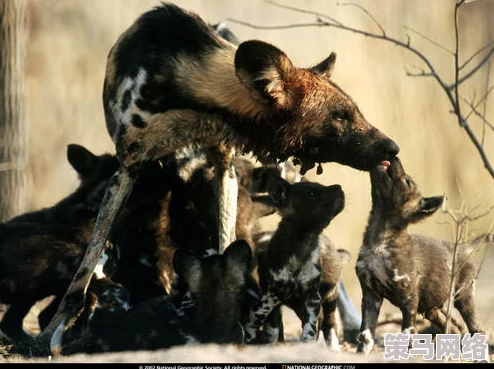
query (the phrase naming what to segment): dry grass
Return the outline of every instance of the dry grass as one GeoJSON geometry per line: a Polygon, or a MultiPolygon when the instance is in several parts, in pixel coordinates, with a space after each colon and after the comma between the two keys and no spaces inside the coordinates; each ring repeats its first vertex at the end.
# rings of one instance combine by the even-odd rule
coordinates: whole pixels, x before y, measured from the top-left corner
{"type": "MultiPolygon", "coordinates": [[[[405,68],[421,65],[413,56],[388,44],[332,29],[311,28],[280,31],[261,31],[230,23],[231,28],[241,40],[256,38],[265,40],[279,46],[300,66],[309,66],[317,63],[334,50],[338,55],[333,79],[353,96],[369,121],[395,139],[401,147],[400,157],[406,169],[414,178],[425,196],[446,194],[453,208],[462,202],[457,183],[461,186],[466,203],[480,205],[480,211],[494,205],[494,182],[482,166],[479,156],[451,113],[442,92],[432,80],[406,77],[405,68]]],[[[159,2],[146,0],[31,0],[28,7],[30,12],[27,80],[28,120],[30,125],[29,156],[35,208],[52,204],[74,189],[78,180],[65,159],[65,146],[70,143],[83,144],[95,152],[114,151],[104,123],[101,96],[106,55],[119,34],[142,12],[159,2]]],[[[340,183],[346,193],[347,207],[326,230],[337,245],[351,251],[353,259],[343,274],[351,296],[357,302],[361,298],[354,267],[370,206],[370,186],[368,174],[335,164],[324,164],[324,175],[317,177],[312,170],[308,177],[324,183],[340,183]]],[[[453,1],[405,0],[364,0],[358,1],[375,15],[390,34],[405,38],[405,25],[410,26],[449,48],[453,48],[453,1]]],[[[212,23],[230,17],[258,24],[273,25],[310,21],[314,18],[274,7],[259,0],[182,0],[176,4],[197,12],[212,23]]],[[[494,23],[490,21],[494,10],[494,1],[476,1],[464,6],[460,17],[462,60],[489,40],[494,40],[494,23]]],[[[283,3],[326,13],[358,27],[373,27],[371,21],[353,8],[337,6],[336,1],[316,0],[290,0],[283,3]]],[[[429,55],[440,72],[450,74],[453,81],[453,63],[448,54],[419,37],[412,37],[415,45],[429,55]]],[[[450,227],[440,224],[448,218],[446,214],[437,214],[430,220],[416,226],[414,231],[451,241],[450,227]]],[[[487,315],[494,305],[494,297],[489,293],[489,297],[477,296],[479,307],[487,330],[494,331],[494,321],[487,315]]],[[[464,96],[483,95],[485,73],[479,73],[478,77],[467,82],[461,88],[464,96]]],[[[493,214],[472,225],[471,232],[480,232],[492,224],[493,214]]],[[[494,138],[491,131],[486,138],[486,151],[494,159],[494,138]]],[[[487,118],[494,119],[494,94],[487,99],[487,118]]],[[[272,216],[264,225],[272,228],[278,218],[272,216]]],[[[483,268],[491,269],[494,259],[489,256],[483,268]]],[[[480,121],[472,123],[476,132],[480,132],[480,121]]]]}

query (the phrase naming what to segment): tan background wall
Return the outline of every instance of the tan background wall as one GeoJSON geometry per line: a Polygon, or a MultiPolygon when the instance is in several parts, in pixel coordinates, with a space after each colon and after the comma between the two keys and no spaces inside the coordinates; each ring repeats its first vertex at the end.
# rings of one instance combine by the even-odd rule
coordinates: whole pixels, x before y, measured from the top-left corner
{"type": "MultiPolygon", "coordinates": [[[[432,79],[406,77],[405,69],[423,65],[415,56],[390,44],[330,28],[301,28],[289,30],[263,31],[228,23],[240,40],[256,38],[271,42],[285,51],[297,66],[312,66],[334,51],[338,56],[333,79],[353,97],[368,120],[399,143],[403,165],[420,186],[424,195],[447,195],[451,208],[456,208],[465,200],[470,207],[480,204],[478,214],[494,204],[494,181],[484,169],[478,154],[464,132],[458,127],[444,94],[432,79]],[[457,182],[464,197],[459,192],[457,182]]],[[[66,144],[79,143],[98,153],[114,151],[104,123],[101,95],[107,53],[118,36],[140,14],[159,2],[143,0],[31,0],[29,4],[30,38],[28,49],[28,119],[30,123],[30,164],[35,208],[50,205],[72,191],[77,186],[77,178],[65,159],[66,144]]],[[[343,275],[357,304],[360,297],[354,266],[370,207],[370,190],[368,174],[335,164],[324,164],[324,175],[317,177],[312,170],[308,177],[325,184],[340,183],[347,196],[346,209],[325,231],[338,245],[352,251],[353,259],[343,275]]],[[[390,35],[405,39],[405,25],[414,28],[450,49],[454,47],[453,0],[366,0],[359,2],[376,16],[390,35]]],[[[183,0],[176,3],[198,13],[211,23],[230,17],[262,25],[275,25],[313,21],[314,17],[278,8],[258,0],[183,0]]],[[[462,60],[489,40],[494,40],[494,1],[480,0],[464,6],[460,16],[462,60]]],[[[335,1],[311,0],[291,0],[283,3],[324,13],[355,26],[377,31],[371,21],[354,7],[337,6],[335,1]]],[[[453,80],[453,59],[448,53],[413,34],[412,43],[429,56],[448,83],[453,80]]],[[[451,226],[440,223],[450,220],[446,214],[436,214],[428,221],[413,227],[413,231],[451,240],[451,226]]],[[[464,97],[481,96],[485,90],[485,68],[477,77],[461,86],[464,97]]],[[[471,231],[485,231],[494,219],[494,213],[471,225],[471,231]]],[[[494,138],[492,130],[486,137],[486,150],[494,161],[494,138]]],[[[494,120],[493,95],[488,99],[487,118],[494,120]]],[[[472,119],[472,127],[480,133],[480,122],[472,119]]],[[[271,217],[265,227],[275,227],[276,217],[271,217]]],[[[483,304],[492,307],[494,302],[492,297],[483,304]]]]}

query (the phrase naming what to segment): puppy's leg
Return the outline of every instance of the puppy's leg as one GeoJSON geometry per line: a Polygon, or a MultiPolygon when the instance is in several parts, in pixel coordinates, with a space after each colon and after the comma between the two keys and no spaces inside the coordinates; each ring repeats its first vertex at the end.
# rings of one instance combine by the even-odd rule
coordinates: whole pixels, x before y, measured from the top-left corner
{"type": "Polygon", "coordinates": [[[361,324],[362,320],[360,314],[355,307],[347,294],[345,286],[341,279],[338,283],[338,293],[337,304],[340,315],[343,323],[344,339],[349,342],[357,343],[357,338],[361,324]]]}
{"type": "Polygon", "coordinates": [[[320,309],[321,305],[321,297],[318,291],[314,291],[314,292],[308,295],[303,304],[293,306],[294,309],[297,315],[302,321],[302,332],[300,338],[301,341],[309,341],[317,339],[317,323],[320,309]]]}
{"type": "Polygon", "coordinates": [[[458,310],[467,326],[468,330],[471,334],[478,333],[484,334],[485,333],[477,317],[475,307],[475,269],[469,265],[466,265],[462,270],[459,279],[462,283],[455,287],[458,294],[458,296],[454,302],[454,307],[458,310]]]}
{"type": "Polygon", "coordinates": [[[358,338],[359,343],[358,345],[357,352],[361,352],[365,354],[369,354],[373,348],[375,332],[380,309],[382,305],[383,298],[368,288],[363,288],[362,307],[362,322],[360,332],[358,338]]]}
{"type": "Polygon", "coordinates": [[[257,333],[258,329],[263,325],[265,321],[267,316],[271,313],[274,308],[281,304],[280,300],[276,294],[270,291],[264,294],[258,306],[252,309],[249,314],[249,320],[244,324],[245,336],[245,342],[249,343],[255,340],[257,333]]]}
{"type": "Polygon", "coordinates": [[[322,301],[322,311],[323,319],[322,317],[321,328],[322,332],[327,345],[331,350],[335,351],[339,351],[339,341],[337,335],[337,329],[336,312],[338,291],[338,287],[336,285],[322,301]]]}
{"type": "Polygon", "coordinates": [[[400,308],[402,315],[402,333],[409,334],[416,334],[416,316],[418,305],[418,295],[412,295],[407,297],[403,296],[403,303],[400,308]]]}
{"type": "Polygon", "coordinates": [[[262,343],[270,343],[283,342],[284,340],[283,325],[281,309],[281,305],[277,305],[267,317],[264,323],[262,337],[262,343]]]}

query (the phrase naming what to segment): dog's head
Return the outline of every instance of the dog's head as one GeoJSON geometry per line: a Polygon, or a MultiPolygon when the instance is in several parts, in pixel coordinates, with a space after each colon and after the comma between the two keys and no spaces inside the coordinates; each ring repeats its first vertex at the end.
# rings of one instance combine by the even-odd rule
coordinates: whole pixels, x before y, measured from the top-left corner
{"type": "Polygon", "coordinates": [[[373,207],[379,208],[384,216],[391,217],[398,223],[404,225],[417,222],[431,215],[440,208],[444,200],[443,196],[425,197],[422,196],[417,185],[410,176],[405,171],[398,157],[395,157],[388,162],[384,162],[373,168],[370,172],[372,191],[373,207]]]}
{"type": "Polygon", "coordinates": [[[319,231],[328,226],[332,219],[338,215],[344,208],[345,197],[340,185],[325,186],[314,182],[302,182],[291,184],[286,181],[279,176],[271,175],[268,182],[268,192],[283,218],[290,218],[298,225],[312,228],[319,231]]]}
{"type": "Polygon", "coordinates": [[[193,321],[196,339],[200,342],[231,343],[241,343],[243,339],[243,331],[241,323],[241,312],[245,310],[244,305],[248,297],[248,289],[251,284],[251,262],[252,254],[249,246],[244,240],[237,240],[227,247],[224,254],[215,254],[201,259],[186,249],[178,249],[175,253],[173,263],[174,268],[179,278],[186,284],[191,295],[195,310],[193,321]]]}
{"type": "Polygon", "coordinates": [[[281,159],[292,156],[302,161],[302,171],[312,168],[316,162],[337,162],[362,170],[369,170],[383,160],[389,160],[397,154],[399,149],[395,143],[367,121],[351,97],[332,81],[331,74],[337,57],[334,53],[317,65],[307,69],[295,67],[287,56],[279,49],[264,42],[252,40],[241,43],[236,51],[235,60],[236,74],[242,84],[247,87],[253,99],[263,106],[267,116],[280,125],[276,128],[276,139],[272,146],[278,145],[278,153],[281,159]]]}
{"type": "Polygon", "coordinates": [[[69,144],[67,147],[67,160],[73,168],[78,174],[80,181],[79,189],[97,189],[102,183],[106,183],[119,168],[119,162],[115,155],[105,154],[97,156],[84,147],[76,144],[69,144]]]}

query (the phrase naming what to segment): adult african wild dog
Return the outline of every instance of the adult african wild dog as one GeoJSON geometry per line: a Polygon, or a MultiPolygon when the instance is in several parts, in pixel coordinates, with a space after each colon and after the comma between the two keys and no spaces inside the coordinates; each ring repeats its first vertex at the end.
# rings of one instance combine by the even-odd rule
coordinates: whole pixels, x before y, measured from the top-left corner
{"type": "MultiPolygon", "coordinates": [[[[220,180],[220,242],[223,248],[232,239],[235,215],[236,185],[231,159],[234,151],[252,152],[259,156],[283,159],[293,156],[302,161],[304,170],[310,168],[317,162],[335,161],[358,169],[367,170],[382,161],[395,156],[399,150],[395,143],[367,122],[350,97],[329,79],[335,60],[334,53],[313,68],[296,68],[281,50],[262,41],[248,41],[236,46],[222,39],[198,16],[171,4],[163,4],[140,16],[119,38],[108,55],[103,97],[107,129],[114,142],[122,168],[113,179],[101,208],[91,244],[76,276],[67,293],[67,299],[82,301],[85,287],[99,258],[115,215],[132,188],[133,179],[145,162],[152,161],[185,146],[196,145],[212,149],[220,180]]],[[[47,334],[73,314],[63,301],[60,312],[50,325],[47,334]]]]}
{"type": "Polygon", "coordinates": [[[248,299],[249,287],[254,285],[251,274],[251,250],[245,241],[239,240],[232,243],[222,255],[217,254],[201,258],[187,250],[180,249],[174,254],[173,266],[179,277],[184,282],[188,289],[185,295],[160,297],[140,303],[129,310],[100,308],[96,301],[92,301],[89,314],[85,314],[87,321],[79,320],[74,330],[70,330],[63,334],[63,341],[53,342],[52,351],[68,354],[79,352],[93,352],[135,350],[153,350],[176,345],[206,343],[242,343],[244,338],[242,323],[242,315],[248,311],[250,306],[245,304],[248,299]]]}
{"type": "MultiPolygon", "coordinates": [[[[336,215],[341,212],[344,206],[344,193],[339,185],[325,186],[310,182],[302,182],[291,185],[280,177],[272,176],[268,183],[268,190],[282,217],[277,229],[265,251],[258,253],[258,267],[259,281],[263,295],[261,302],[251,310],[245,326],[247,343],[256,339],[257,330],[261,327],[272,310],[281,304],[285,304],[293,309],[302,322],[302,333],[300,339],[304,341],[316,339],[316,328],[321,302],[320,288],[321,284],[321,266],[319,258],[319,239],[322,232],[336,215]]],[[[266,334],[278,335],[276,322],[270,322],[263,327],[266,334]]],[[[329,294],[333,292],[338,281],[339,275],[325,292],[329,294]]],[[[333,300],[333,314],[336,307],[336,294],[333,300]]]]}
{"type": "MultiPolygon", "coordinates": [[[[375,330],[380,308],[384,297],[400,309],[403,315],[402,328],[404,333],[416,333],[416,314],[421,313],[435,325],[444,332],[446,319],[446,313],[443,307],[449,296],[449,286],[453,248],[453,244],[420,235],[410,235],[407,230],[409,224],[415,223],[433,214],[442,204],[443,200],[442,196],[424,198],[413,180],[404,170],[397,156],[384,165],[379,165],[370,171],[372,194],[372,207],[356,267],[357,274],[362,288],[362,323],[358,349],[359,352],[369,353],[373,347],[375,330]]],[[[459,268],[455,278],[455,306],[459,311],[471,333],[483,331],[476,317],[474,302],[475,267],[468,257],[472,250],[470,244],[460,245],[458,264],[459,268]]],[[[453,333],[460,333],[461,327],[453,320],[453,333]]]]}

